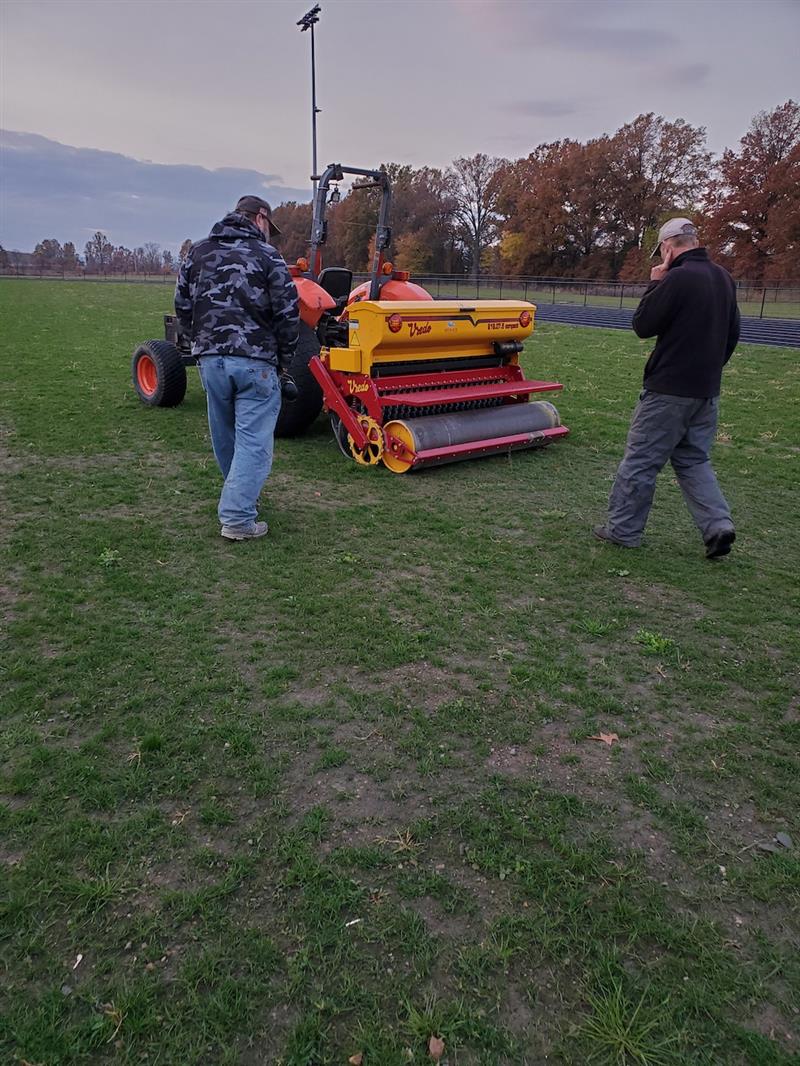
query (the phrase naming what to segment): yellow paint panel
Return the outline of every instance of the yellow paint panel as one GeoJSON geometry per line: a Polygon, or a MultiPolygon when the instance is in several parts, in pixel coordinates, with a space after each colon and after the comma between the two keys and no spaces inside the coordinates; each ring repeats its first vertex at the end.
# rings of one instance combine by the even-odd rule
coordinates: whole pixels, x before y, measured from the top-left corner
{"type": "Polygon", "coordinates": [[[363,301],[349,307],[350,341],[360,347],[362,372],[369,373],[373,363],[435,359],[492,353],[495,341],[521,341],[531,334],[534,324],[535,306],[527,302],[495,300],[459,301],[363,301]],[[527,325],[521,325],[519,319],[525,311],[531,319],[527,325]],[[400,326],[396,332],[389,328],[389,318],[400,326]]]}
{"type": "Polygon", "coordinates": [[[326,360],[330,369],[343,372],[362,373],[362,349],[358,347],[350,347],[348,348],[323,348],[322,355],[329,353],[329,358],[326,360]]]}

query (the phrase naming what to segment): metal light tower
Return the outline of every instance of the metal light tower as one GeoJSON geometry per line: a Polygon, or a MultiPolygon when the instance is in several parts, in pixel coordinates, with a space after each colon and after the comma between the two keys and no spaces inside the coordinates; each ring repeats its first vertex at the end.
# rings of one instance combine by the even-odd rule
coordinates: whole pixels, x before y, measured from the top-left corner
{"type": "Polygon", "coordinates": [[[313,194],[316,194],[318,175],[316,125],[316,117],[320,110],[316,105],[315,53],[314,25],[318,22],[321,11],[321,7],[318,3],[304,15],[297,23],[302,32],[311,29],[311,72],[312,94],[312,186],[313,194]]]}

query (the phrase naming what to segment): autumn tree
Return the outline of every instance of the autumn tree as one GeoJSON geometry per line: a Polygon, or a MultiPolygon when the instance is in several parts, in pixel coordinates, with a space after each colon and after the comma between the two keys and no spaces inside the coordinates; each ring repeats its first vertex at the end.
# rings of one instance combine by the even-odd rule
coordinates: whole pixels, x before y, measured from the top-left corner
{"type": "Polygon", "coordinates": [[[448,173],[452,186],[458,234],[468,252],[471,267],[477,277],[479,273],[482,254],[496,237],[499,218],[497,211],[498,180],[504,161],[481,153],[469,158],[462,157],[455,159],[448,173]]]}
{"type": "Polygon", "coordinates": [[[712,250],[725,260],[736,276],[756,280],[792,278],[798,273],[798,251],[800,247],[800,105],[791,99],[769,112],[762,112],[755,116],[737,151],[726,149],[718,166],[708,200],[707,238],[712,250]]]}
{"type": "Polygon", "coordinates": [[[183,261],[188,255],[193,243],[191,239],[187,237],[182,243],[180,247],[179,254],[179,262],[183,262],[183,261]]]}
{"type": "Polygon", "coordinates": [[[132,254],[131,250],[123,246],[113,247],[109,269],[111,273],[120,274],[133,272],[133,267],[132,254]]]}
{"type": "Polygon", "coordinates": [[[507,164],[498,172],[496,206],[504,218],[500,242],[501,265],[504,272],[547,275],[557,272],[559,255],[565,244],[566,223],[564,174],[561,169],[561,155],[566,141],[539,146],[525,158],[507,164]]]}
{"type": "Polygon", "coordinates": [[[59,241],[55,239],[46,239],[36,244],[34,251],[34,260],[36,267],[40,270],[48,270],[61,269],[63,260],[63,250],[59,241]]]}
{"type": "Polygon", "coordinates": [[[312,208],[310,203],[298,203],[294,201],[286,201],[275,208],[273,212],[274,221],[281,231],[281,235],[272,240],[286,262],[292,263],[300,256],[308,255],[312,208]]]}
{"type": "Polygon", "coordinates": [[[405,198],[401,197],[393,212],[394,224],[394,256],[399,267],[418,273],[449,273],[463,269],[463,257],[459,244],[456,221],[456,202],[452,179],[444,172],[435,168],[423,167],[411,173],[405,198]]]}
{"type": "Polygon", "coordinates": [[[87,269],[99,273],[108,272],[113,254],[113,247],[104,233],[97,231],[91,239],[86,243],[84,251],[87,269]]]}
{"type": "Polygon", "coordinates": [[[69,241],[63,245],[63,270],[68,273],[75,272],[80,266],[80,260],[76,252],[75,246],[73,242],[69,241]]]}
{"type": "Polygon", "coordinates": [[[682,119],[670,122],[649,112],[641,115],[615,132],[609,143],[609,214],[606,221],[615,251],[615,266],[630,247],[642,247],[645,230],[654,227],[667,214],[679,211],[688,215],[698,204],[705,187],[712,157],[705,149],[705,128],[692,126],[682,119]]]}
{"type": "Polygon", "coordinates": [[[162,262],[162,252],[161,248],[157,243],[151,242],[146,242],[141,249],[141,266],[144,272],[150,274],[155,274],[161,272],[162,262]]]}

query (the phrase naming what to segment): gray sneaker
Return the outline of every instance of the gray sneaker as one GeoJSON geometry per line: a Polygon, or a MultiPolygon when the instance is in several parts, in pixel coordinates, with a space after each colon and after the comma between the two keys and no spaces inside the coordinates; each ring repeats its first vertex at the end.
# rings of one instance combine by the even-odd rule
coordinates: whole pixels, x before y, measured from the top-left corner
{"type": "Polygon", "coordinates": [[[260,538],[268,534],[268,522],[256,522],[250,527],[236,527],[227,525],[223,525],[221,529],[221,536],[229,540],[238,541],[260,538]]]}

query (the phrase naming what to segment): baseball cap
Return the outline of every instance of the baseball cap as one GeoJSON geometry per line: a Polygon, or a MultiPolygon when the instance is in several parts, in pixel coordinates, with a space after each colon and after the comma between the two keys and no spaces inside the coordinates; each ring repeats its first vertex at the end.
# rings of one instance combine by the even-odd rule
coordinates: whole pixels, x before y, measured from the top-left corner
{"type": "Polygon", "coordinates": [[[697,236],[697,229],[690,219],[682,217],[678,217],[669,220],[662,225],[659,231],[656,244],[651,254],[651,258],[655,257],[659,252],[662,241],[669,238],[683,235],[688,236],[697,236]]]}
{"type": "Polygon", "coordinates": [[[272,219],[272,210],[268,202],[258,196],[252,195],[245,195],[238,200],[234,210],[239,213],[245,212],[251,214],[257,215],[262,210],[268,217],[270,235],[280,235],[281,231],[275,224],[272,219]]]}

